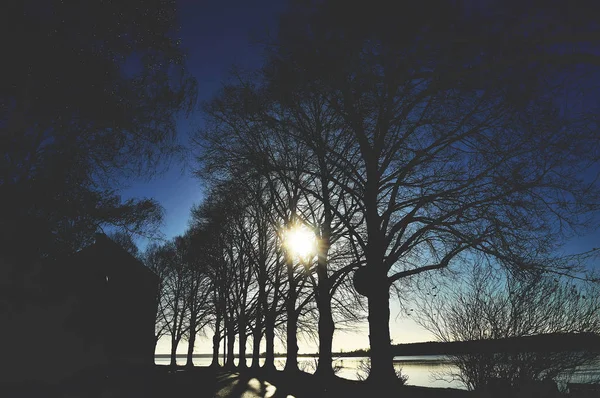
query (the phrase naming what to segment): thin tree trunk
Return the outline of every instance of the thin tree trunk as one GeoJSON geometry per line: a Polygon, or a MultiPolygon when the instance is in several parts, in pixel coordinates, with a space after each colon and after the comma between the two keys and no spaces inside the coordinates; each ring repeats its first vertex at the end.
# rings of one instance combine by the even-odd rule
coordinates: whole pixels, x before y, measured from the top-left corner
{"type": "Polygon", "coordinates": [[[241,369],[245,369],[247,368],[246,359],[246,343],[247,339],[245,331],[245,325],[242,325],[242,322],[240,322],[240,329],[244,328],[242,329],[244,330],[240,330],[239,335],[239,353],[238,357],[239,359],[238,368],[241,369]]]}
{"type": "Polygon", "coordinates": [[[275,327],[277,311],[277,306],[279,299],[279,295],[278,293],[281,281],[281,274],[278,268],[275,272],[275,281],[273,289],[274,290],[271,308],[268,308],[265,321],[266,354],[265,363],[263,367],[268,371],[275,371],[274,356],[275,327]]]}
{"type": "Polygon", "coordinates": [[[227,339],[228,341],[227,336],[226,329],[224,327],[223,334],[223,366],[226,366],[226,361],[227,339]]]}
{"type": "Polygon", "coordinates": [[[298,356],[297,333],[297,323],[296,300],[296,283],[294,277],[292,260],[290,258],[287,262],[287,270],[289,289],[288,299],[286,304],[287,320],[287,351],[285,371],[290,372],[294,372],[298,371],[298,356]]]}
{"type": "Polygon", "coordinates": [[[274,359],[274,352],[275,330],[275,315],[274,313],[275,309],[271,309],[271,310],[266,318],[265,334],[266,346],[266,353],[265,362],[263,367],[267,370],[275,370],[274,359]]]}
{"type": "Polygon", "coordinates": [[[155,364],[155,358],[154,360],[156,353],[156,347],[159,339],[158,339],[155,334],[154,339],[154,346],[152,358],[152,362],[151,363],[155,364]]]}
{"type": "Polygon", "coordinates": [[[260,324],[257,324],[254,329],[253,334],[253,344],[252,359],[251,368],[255,369],[259,368],[260,364],[260,344],[262,336],[260,324]]]}
{"type": "Polygon", "coordinates": [[[227,337],[227,345],[226,343],[227,350],[227,354],[225,362],[225,367],[231,369],[235,368],[234,357],[235,336],[234,317],[232,308],[226,314],[226,326],[225,330],[227,337]]]}
{"type": "Polygon", "coordinates": [[[219,365],[218,356],[219,358],[220,336],[220,327],[221,319],[220,314],[218,311],[215,322],[215,332],[213,336],[212,359],[211,367],[218,367],[219,365]]]}
{"type": "Polygon", "coordinates": [[[253,341],[252,358],[252,362],[251,367],[257,369],[260,365],[260,344],[262,336],[262,311],[265,293],[264,288],[264,284],[260,282],[259,283],[258,303],[256,313],[255,326],[253,330],[253,341]]]}
{"type": "Polygon", "coordinates": [[[332,314],[331,303],[330,282],[328,277],[327,266],[328,253],[330,245],[329,240],[329,218],[327,218],[325,225],[322,226],[317,259],[317,270],[318,284],[316,298],[319,315],[318,327],[319,337],[319,358],[316,372],[320,377],[327,378],[334,376],[332,366],[332,344],[335,327],[332,314]]]}
{"type": "Polygon", "coordinates": [[[235,368],[234,357],[235,335],[235,333],[233,327],[234,326],[230,326],[227,335],[227,356],[226,360],[225,367],[231,369],[235,368]]]}
{"type": "Polygon", "coordinates": [[[213,336],[213,347],[211,367],[218,367],[219,365],[218,361],[220,342],[220,337],[218,333],[219,332],[215,332],[213,336]]]}
{"type": "Polygon", "coordinates": [[[177,325],[178,319],[177,312],[176,310],[173,316],[173,326],[171,332],[171,343],[170,362],[170,366],[172,367],[176,367],[176,352],[178,345],[179,341],[177,338],[177,325]]]}
{"type": "Polygon", "coordinates": [[[244,312],[244,308],[246,299],[244,296],[242,303],[243,303],[239,316],[238,315],[239,320],[238,325],[239,329],[238,350],[239,354],[238,355],[238,369],[247,369],[246,358],[246,344],[247,340],[246,329],[246,320],[244,312]]]}
{"type": "Polygon", "coordinates": [[[194,347],[195,343],[196,335],[195,327],[190,326],[190,337],[188,343],[188,345],[186,367],[194,367],[193,360],[194,347]]]}

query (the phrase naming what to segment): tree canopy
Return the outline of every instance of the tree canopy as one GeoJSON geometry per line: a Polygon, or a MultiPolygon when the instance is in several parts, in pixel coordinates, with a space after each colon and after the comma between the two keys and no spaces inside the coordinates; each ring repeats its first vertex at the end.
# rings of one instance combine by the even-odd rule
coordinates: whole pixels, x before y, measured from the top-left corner
{"type": "Polygon", "coordinates": [[[161,220],[162,212],[158,204],[152,199],[120,200],[118,188],[131,177],[150,177],[177,149],[175,121],[179,111],[190,111],[195,99],[195,82],[184,70],[185,55],[178,40],[174,1],[138,1],[124,2],[96,0],[83,3],[72,1],[11,1],[4,7],[5,31],[2,37],[3,58],[0,148],[2,152],[0,171],[0,191],[3,201],[0,217],[4,254],[26,242],[36,248],[35,256],[45,257],[76,249],[90,240],[99,226],[112,225],[136,233],[152,232],[161,220]]]}
{"type": "MultiPolygon", "coordinates": [[[[256,75],[236,76],[206,108],[207,126],[201,135],[200,163],[213,180],[233,179],[243,181],[257,175],[275,188],[271,208],[281,226],[297,221],[313,226],[318,233],[328,230],[319,213],[344,228],[355,265],[362,268],[354,274],[368,302],[373,381],[388,382],[394,378],[389,329],[389,292],[418,275],[460,266],[474,256],[481,256],[515,274],[547,272],[574,275],[578,271],[572,262],[553,261],[559,249],[571,236],[596,228],[600,197],[596,176],[600,150],[595,116],[598,75],[596,52],[598,24],[579,11],[567,14],[535,1],[488,2],[481,8],[471,2],[429,1],[410,6],[410,12],[397,14],[396,5],[377,1],[367,6],[334,1],[297,2],[282,20],[278,36],[268,45],[264,68],[256,75]]],[[[326,259],[327,251],[318,254],[326,259]]]]}

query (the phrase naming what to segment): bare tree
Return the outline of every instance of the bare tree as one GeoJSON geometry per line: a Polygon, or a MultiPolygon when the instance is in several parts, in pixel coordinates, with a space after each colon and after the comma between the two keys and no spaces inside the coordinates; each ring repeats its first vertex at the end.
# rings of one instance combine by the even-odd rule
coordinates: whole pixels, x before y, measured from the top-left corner
{"type": "Polygon", "coordinates": [[[157,275],[159,279],[159,287],[157,291],[157,296],[156,301],[158,304],[155,322],[155,347],[158,342],[167,332],[167,322],[163,312],[166,305],[165,301],[166,299],[165,281],[167,277],[168,269],[164,265],[161,251],[162,247],[158,244],[154,243],[147,247],[142,256],[143,263],[157,275]]]}
{"type": "MultiPolygon", "coordinates": [[[[206,179],[223,183],[224,178],[241,186],[239,182],[249,179],[253,181],[259,176],[265,182],[269,197],[268,212],[276,216],[271,218],[272,226],[279,236],[282,231],[298,222],[297,206],[300,199],[304,158],[302,151],[302,146],[285,134],[279,134],[282,124],[266,125],[249,113],[255,105],[260,107],[260,99],[254,96],[250,86],[228,86],[221,96],[216,98],[206,106],[207,122],[207,130],[199,132],[198,142],[200,151],[198,155],[202,170],[199,174],[206,179]]],[[[286,370],[297,371],[297,302],[298,290],[304,286],[297,281],[307,276],[290,256],[284,256],[286,275],[285,282],[289,285],[286,291],[285,301],[287,310],[286,337],[287,353],[286,370]]],[[[267,338],[271,343],[270,326],[267,326],[267,338]]],[[[278,299],[283,297],[278,290],[273,292],[278,299]]],[[[277,250],[282,250],[281,239],[277,243],[277,250]]],[[[275,321],[268,315],[269,322],[275,321]]],[[[277,109],[269,108],[276,114],[277,109]]]]}
{"type": "Polygon", "coordinates": [[[226,214],[222,207],[221,197],[212,192],[202,203],[192,209],[192,218],[191,223],[195,229],[202,229],[205,233],[205,239],[203,245],[207,268],[207,275],[210,280],[211,287],[209,300],[212,308],[212,317],[211,321],[213,331],[212,344],[212,367],[219,367],[219,351],[220,343],[224,336],[223,326],[226,315],[227,299],[229,292],[229,275],[224,256],[224,246],[225,242],[223,234],[222,227],[226,214]]]}
{"type": "MultiPolygon", "coordinates": [[[[529,20],[541,10],[530,2],[516,10],[514,1],[505,3],[505,15],[492,10],[472,10],[446,2],[424,3],[401,19],[389,8],[390,18],[382,18],[384,6],[372,8],[373,12],[332,1],[300,4],[283,23],[269,60],[269,81],[289,95],[308,96],[317,90],[343,120],[343,126],[358,151],[358,158],[347,158],[331,147],[326,158],[346,171],[350,184],[342,183],[339,187],[359,205],[364,216],[364,230],[349,228],[355,241],[366,257],[366,267],[354,276],[362,283],[368,302],[372,368],[370,379],[387,383],[394,379],[389,327],[389,288],[399,280],[422,273],[449,267],[470,253],[482,253],[501,260],[504,266],[515,269],[537,266],[571,230],[580,230],[598,207],[599,189],[579,178],[598,157],[597,129],[589,124],[592,108],[564,108],[553,90],[568,92],[582,89],[581,80],[590,70],[572,70],[567,67],[583,58],[594,62],[595,57],[584,49],[577,55],[568,57],[543,43],[562,40],[561,31],[544,32],[529,20]],[[490,28],[501,22],[512,28],[510,38],[490,28]],[[520,16],[506,21],[503,16],[515,13],[520,16]],[[339,7],[345,8],[344,18],[339,18],[339,7]],[[568,73],[569,85],[561,84],[568,73]]],[[[597,24],[586,24],[581,30],[597,32],[597,24]]],[[[565,26],[563,17],[553,12],[559,26],[565,26]]],[[[569,269],[551,268],[555,271],[569,273],[569,269]]]]}
{"type": "Polygon", "coordinates": [[[212,285],[208,271],[210,256],[207,255],[208,247],[210,243],[206,236],[207,232],[198,228],[194,228],[187,231],[183,237],[181,250],[184,252],[182,256],[188,271],[186,277],[185,298],[187,302],[187,312],[186,317],[187,329],[185,337],[187,338],[188,346],[186,366],[193,366],[193,354],[197,335],[208,323],[211,319],[210,315],[213,311],[209,299],[211,293],[212,285]]]}
{"type": "MultiPolygon", "coordinates": [[[[516,338],[546,334],[556,335],[600,333],[600,303],[599,286],[593,283],[544,274],[515,276],[501,272],[491,267],[477,263],[461,277],[449,286],[437,284],[422,290],[416,301],[415,317],[418,323],[436,335],[440,341],[475,341],[516,338]]],[[[532,381],[554,380],[577,367],[595,361],[600,353],[589,351],[565,351],[552,347],[543,347],[539,350],[520,350],[506,352],[507,347],[501,346],[495,350],[491,349],[470,354],[452,355],[451,359],[460,372],[448,376],[459,380],[470,390],[485,389],[498,379],[505,380],[509,386],[517,387],[532,381]]]]}
{"type": "Polygon", "coordinates": [[[171,366],[176,366],[176,356],[177,348],[181,340],[187,332],[189,325],[186,321],[186,314],[188,310],[189,302],[186,296],[187,281],[189,270],[185,262],[184,255],[183,238],[177,237],[172,241],[168,242],[159,249],[158,256],[158,264],[161,274],[165,275],[163,286],[163,292],[164,296],[159,305],[159,310],[171,342],[170,363],[171,366]]]}

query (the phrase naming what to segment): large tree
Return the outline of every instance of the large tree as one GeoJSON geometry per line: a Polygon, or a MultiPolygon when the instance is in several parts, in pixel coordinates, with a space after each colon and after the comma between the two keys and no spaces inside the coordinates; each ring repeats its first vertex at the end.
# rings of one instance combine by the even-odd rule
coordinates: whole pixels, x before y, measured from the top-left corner
{"type": "Polygon", "coordinates": [[[137,233],[147,233],[157,227],[162,212],[156,202],[148,199],[121,201],[117,190],[130,177],[150,177],[177,149],[175,118],[179,111],[190,110],[195,98],[195,82],[184,71],[184,57],[176,31],[175,2],[165,0],[120,2],[95,0],[83,3],[72,1],[10,1],[2,8],[5,21],[2,37],[3,61],[0,119],[0,146],[2,153],[0,172],[0,191],[3,201],[0,217],[2,228],[3,256],[27,242],[34,249],[27,252],[32,256],[52,257],[58,253],[76,249],[89,242],[98,226],[111,225],[137,233]]]}
{"type": "MultiPolygon", "coordinates": [[[[366,265],[357,278],[368,301],[372,365],[370,380],[387,382],[395,378],[390,347],[389,318],[389,290],[397,281],[428,271],[447,268],[471,252],[486,254],[512,270],[546,267],[544,259],[573,231],[581,231],[599,205],[599,189],[583,177],[590,165],[598,161],[597,127],[587,106],[563,105],[576,91],[580,91],[598,59],[583,43],[598,27],[584,15],[577,15],[581,24],[567,34],[565,15],[534,2],[491,2],[484,7],[446,1],[425,1],[400,14],[380,3],[365,8],[337,1],[302,3],[282,22],[279,36],[270,53],[268,77],[277,89],[302,95],[316,89],[343,120],[343,127],[358,149],[358,158],[345,158],[334,148],[328,148],[328,161],[341,165],[351,183],[339,186],[358,203],[365,218],[365,229],[354,229],[354,239],[365,254],[366,265]],[[555,24],[548,25],[531,22],[550,18],[555,24]],[[566,42],[573,51],[563,52],[566,42]],[[573,66],[587,60],[588,64],[573,66]]],[[[551,267],[549,271],[569,273],[569,268],[551,267]]]]}

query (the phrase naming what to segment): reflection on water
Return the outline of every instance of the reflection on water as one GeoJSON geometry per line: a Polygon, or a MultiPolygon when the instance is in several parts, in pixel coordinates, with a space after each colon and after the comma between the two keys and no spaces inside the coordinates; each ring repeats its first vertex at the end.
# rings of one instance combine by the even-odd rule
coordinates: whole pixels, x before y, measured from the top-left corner
{"type": "MultiPolygon", "coordinates": [[[[404,357],[394,357],[394,367],[404,375],[408,376],[408,385],[447,388],[464,388],[458,381],[446,381],[441,379],[443,373],[447,373],[456,369],[455,367],[448,363],[447,358],[443,356],[408,356],[404,357]]],[[[358,379],[357,370],[360,362],[367,359],[366,357],[345,357],[334,360],[334,364],[342,367],[338,374],[341,377],[354,380],[358,379]]]]}
{"type": "MultiPolygon", "coordinates": [[[[403,374],[408,376],[407,384],[417,386],[464,389],[466,387],[456,380],[448,380],[448,374],[458,372],[458,368],[450,363],[446,356],[438,355],[428,356],[406,356],[394,358],[394,365],[397,370],[401,370],[403,374]]],[[[340,377],[354,380],[358,379],[358,369],[360,362],[367,359],[367,357],[341,357],[334,359],[334,366],[341,368],[337,374],[340,377]]],[[[569,377],[571,382],[589,382],[600,379],[600,360],[597,364],[578,369],[569,377]]],[[[299,357],[299,368],[309,373],[313,373],[317,363],[317,357],[299,357]]],[[[195,366],[210,366],[212,358],[201,358],[195,357],[193,361],[195,366]]],[[[285,366],[285,357],[276,357],[275,365],[278,370],[283,370],[285,366]]],[[[156,358],[154,363],[167,366],[170,362],[169,358],[156,358]]],[[[177,357],[177,365],[185,365],[185,357],[177,357]]],[[[260,365],[264,365],[264,358],[260,358],[260,365]]],[[[251,360],[247,359],[247,365],[251,365],[251,360]]],[[[219,363],[223,364],[223,360],[221,356],[219,363]]],[[[239,364],[236,358],[235,363],[239,364]]]]}
{"type": "MultiPolygon", "coordinates": [[[[455,382],[451,383],[441,380],[436,380],[436,374],[447,369],[448,364],[444,362],[445,358],[442,356],[414,356],[410,357],[396,357],[394,365],[397,369],[402,369],[402,373],[409,376],[408,384],[420,386],[462,388],[459,383],[455,382]]],[[[342,357],[334,360],[334,366],[340,366],[338,376],[341,377],[354,380],[358,379],[357,374],[359,364],[361,360],[366,360],[366,357],[342,357]]],[[[299,357],[299,368],[307,372],[313,373],[317,362],[315,357],[299,357]]],[[[201,358],[195,357],[193,360],[195,366],[210,366],[212,358],[201,358]]],[[[285,357],[276,357],[275,364],[277,369],[283,370],[285,366],[285,357]]],[[[162,357],[155,359],[155,363],[161,365],[168,365],[171,359],[162,357]]],[[[185,357],[177,357],[177,365],[184,365],[186,361],[185,357]]],[[[264,365],[264,358],[260,358],[260,365],[264,365]]],[[[251,360],[247,360],[247,364],[251,365],[251,360]]],[[[219,363],[223,364],[222,356],[219,363]]],[[[237,359],[234,363],[238,364],[237,359]]]]}
{"type": "MultiPolygon", "coordinates": [[[[204,367],[209,366],[212,362],[212,358],[208,357],[194,357],[193,360],[194,365],[204,367]]],[[[170,358],[166,357],[155,357],[155,364],[160,365],[170,365],[170,358]]],[[[277,357],[275,361],[275,365],[278,370],[283,370],[285,365],[285,358],[281,358],[277,357]]],[[[177,365],[183,366],[186,362],[186,356],[177,356],[177,365]]],[[[264,365],[265,359],[261,357],[259,361],[260,366],[264,365]]],[[[222,365],[224,364],[223,358],[221,356],[219,359],[219,364],[222,365]]],[[[251,366],[251,359],[247,359],[246,362],[247,366],[251,366]]],[[[236,366],[239,364],[239,360],[236,358],[234,362],[236,366]]]]}

